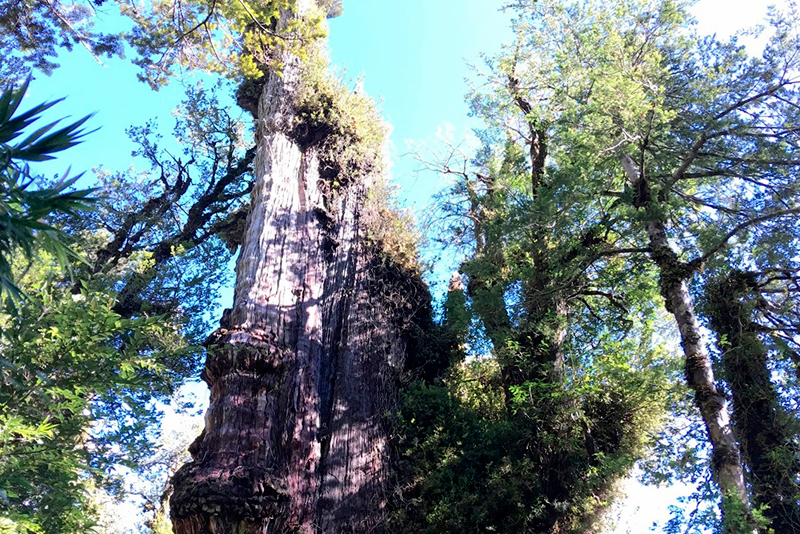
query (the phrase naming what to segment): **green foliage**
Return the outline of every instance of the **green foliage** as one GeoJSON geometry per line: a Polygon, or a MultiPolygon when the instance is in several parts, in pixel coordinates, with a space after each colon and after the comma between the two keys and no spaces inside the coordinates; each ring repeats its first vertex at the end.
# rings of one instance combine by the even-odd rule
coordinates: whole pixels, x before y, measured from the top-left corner
{"type": "MultiPolygon", "coordinates": [[[[439,167],[455,179],[444,205],[455,238],[472,251],[462,266],[469,309],[479,318],[493,346],[492,360],[499,368],[493,388],[502,398],[501,420],[520,445],[515,450],[482,436],[495,454],[474,479],[458,488],[436,477],[436,464],[423,462],[417,491],[429,491],[418,501],[444,503],[441,509],[458,510],[446,520],[426,508],[416,516],[416,529],[434,532],[469,530],[469,523],[445,524],[467,513],[460,501],[441,498],[435,491],[471,495],[476,503],[490,502],[512,522],[498,523],[500,515],[474,518],[482,531],[515,532],[587,532],[600,527],[599,515],[613,495],[614,484],[652,447],[668,406],[681,396],[679,363],[662,348],[666,339],[658,333],[660,300],[657,271],[649,265],[641,215],[632,206],[637,193],[627,184],[618,161],[636,143],[671,143],[668,130],[681,114],[667,100],[680,92],[672,83],[672,60],[686,57],[674,51],[690,49],[692,40],[680,34],[685,20],[684,6],[670,2],[623,1],[612,3],[543,1],[515,3],[517,42],[496,59],[489,60],[491,74],[471,100],[473,111],[487,123],[479,134],[482,148],[456,172],[450,159],[439,167]],[[493,502],[488,465],[503,469],[507,503],[493,502]],[[509,512],[501,507],[516,500],[520,512],[509,512]]],[[[424,458],[447,458],[451,451],[430,440],[424,458]]],[[[445,420],[461,420],[455,407],[445,420]]],[[[468,457],[470,444],[457,457],[468,457]]],[[[674,214],[686,209],[674,203],[674,214]]]]}
{"type": "Polygon", "coordinates": [[[202,70],[221,74],[231,78],[259,78],[265,71],[281,72],[286,53],[305,59],[308,49],[328,34],[325,19],[330,13],[328,2],[308,2],[308,12],[296,14],[297,0],[274,0],[250,3],[237,0],[175,2],[171,0],[158,0],[144,5],[126,0],[120,3],[122,13],[134,21],[135,25],[126,38],[139,55],[133,62],[143,69],[139,78],[156,88],[165,84],[181,69],[193,71],[202,70]]]}
{"type": "MultiPolygon", "coordinates": [[[[727,494],[722,495],[722,503],[721,507],[723,512],[722,528],[724,532],[732,534],[749,534],[753,532],[754,528],[754,522],[753,513],[748,504],[744,503],[737,495],[727,494]]],[[[763,514],[761,510],[757,512],[755,521],[759,532],[770,532],[767,529],[770,522],[763,514]]]]}
{"type": "Polygon", "coordinates": [[[32,189],[35,179],[24,161],[42,161],[53,159],[53,154],[77,144],[86,133],[81,127],[89,117],[53,131],[58,121],[39,127],[21,140],[16,140],[41,119],[41,114],[59,101],[39,104],[24,112],[18,112],[28,86],[27,81],[17,89],[7,88],[0,96],[0,293],[16,299],[21,293],[12,280],[11,256],[19,249],[27,257],[32,257],[37,247],[46,247],[56,256],[63,266],[67,265],[69,256],[73,258],[77,257],[66,243],[64,234],[45,221],[47,217],[54,214],[75,214],[77,210],[88,209],[93,199],[89,196],[93,190],[69,191],[81,175],[69,178],[65,175],[56,183],[48,187],[32,189]]]}
{"type": "Polygon", "coordinates": [[[0,452],[0,487],[3,493],[0,505],[0,515],[17,529],[34,527],[33,532],[53,533],[86,532],[93,523],[89,492],[94,486],[113,487],[113,467],[120,464],[133,465],[148,455],[150,430],[157,421],[157,413],[149,399],[168,396],[179,376],[170,364],[186,350],[178,332],[158,317],[125,319],[112,311],[113,296],[93,288],[74,295],[57,275],[57,265],[45,256],[38,259],[48,267],[31,269],[23,284],[24,289],[37,296],[26,299],[15,316],[4,316],[2,337],[3,355],[0,364],[0,452]]]}
{"type": "Polygon", "coordinates": [[[396,515],[389,522],[390,532],[451,532],[467,525],[484,530],[504,520],[502,513],[514,508],[514,499],[505,499],[506,494],[494,496],[490,490],[493,463],[503,461],[503,452],[511,448],[519,449],[519,442],[507,424],[481,420],[463,408],[445,387],[415,383],[405,393],[399,428],[400,439],[398,444],[401,456],[408,463],[401,472],[410,478],[400,480],[400,487],[407,488],[399,498],[396,515]],[[492,506],[499,506],[496,516],[492,506]]]}
{"type": "MultiPolygon", "coordinates": [[[[539,424],[539,409],[529,407],[552,395],[560,406],[569,399],[555,376],[562,351],[569,376],[580,376],[601,357],[595,350],[597,337],[639,334],[641,319],[652,315],[659,302],[653,269],[645,267],[645,256],[654,223],[662,228],[675,253],[670,264],[660,269],[661,285],[688,282],[707,265],[725,272],[730,264],[776,273],[763,297],[776,312],[761,322],[762,332],[781,331],[774,337],[793,338],[784,329],[796,323],[796,292],[787,288],[795,278],[797,197],[796,160],[798,105],[796,8],[770,17],[775,33],[762,58],[750,58],[736,41],[723,42],[694,35],[684,2],[625,0],[617,2],[514,2],[516,42],[499,57],[489,60],[491,75],[472,100],[473,111],[488,122],[481,136],[484,147],[473,162],[474,176],[460,177],[453,191],[461,199],[452,212],[462,214],[459,236],[467,236],[476,252],[463,266],[472,303],[494,345],[515,413],[539,424]],[[548,149],[543,172],[535,173],[535,139],[548,149]],[[631,157],[640,177],[638,182],[622,171],[621,159],[631,157]],[[531,163],[518,158],[531,150],[531,163]],[[520,175],[530,183],[518,186],[520,175]]],[[[707,456],[684,453],[687,469],[696,476],[707,456]]],[[[659,256],[673,251],[650,250],[652,260],[659,256]]]]}
{"type": "Polygon", "coordinates": [[[85,47],[94,57],[122,55],[121,39],[118,35],[94,31],[94,19],[104,0],[58,0],[43,2],[32,0],[11,0],[0,2],[0,85],[19,82],[29,75],[32,68],[49,75],[58,65],[55,60],[61,49],[71,50],[78,44],[85,47]]]}
{"type": "Polygon", "coordinates": [[[184,1],[162,0],[144,3],[125,0],[111,3],[135,23],[130,30],[120,33],[108,33],[94,30],[96,14],[103,11],[104,0],[57,0],[45,3],[32,0],[0,2],[0,81],[13,83],[22,80],[33,69],[49,74],[59,65],[54,61],[61,48],[71,50],[79,43],[99,61],[101,56],[113,57],[123,55],[123,42],[127,42],[137,53],[132,62],[142,68],[140,79],[157,88],[167,83],[181,69],[212,71],[230,77],[248,76],[257,78],[267,66],[280,71],[282,52],[286,51],[304,58],[306,46],[327,35],[325,18],[337,16],[341,9],[341,2],[332,0],[312,2],[309,11],[277,25],[278,19],[297,8],[295,0],[276,0],[250,3],[236,0],[207,2],[203,0],[184,1]]]}
{"type": "Polygon", "coordinates": [[[507,410],[501,368],[495,359],[474,359],[455,366],[441,385],[414,382],[405,392],[398,427],[397,445],[401,459],[399,487],[404,490],[396,496],[396,511],[389,521],[389,532],[546,532],[558,527],[558,532],[586,532],[599,526],[596,516],[613,495],[613,481],[628,471],[649,442],[648,435],[659,423],[666,383],[659,361],[643,362],[644,367],[630,368],[621,352],[592,366],[585,375],[563,390],[543,383],[528,383],[518,387],[511,405],[525,412],[525,418],[513,417],[507,410]],[[578,423],[556,430],[551,426],[558,420],[553,413],[566,408],[578,423]],[[551,486],[562,486],[565,492],[554,496],[551,486]]]}
{"type": "Polygon", "coordinates": [[[211,93],[196,88],[179,114],[177,132],[187,142],[186,155],[192,166],[162,151],[150,127],[131,130],[142,154],[158,173],[99,173],[101,197],[90,212],[80,203],[56,213],[42,213],[40,222],[69,237],[76,255],[89,259],[69,265],[76,282],[67,277],[58,257],[34,241],[29,259],[17,248],[9,258],[14,283],[28,295],[14,312],[2,317],[0,372],[0,520],[11,531],[60,534],[86,532],[94,525],[97,492],[121,493],[120,469],[143,469],[152,458],[160,420],[158,401],[166,402],[185,379],[196,374],[203,353],[197,345],[207,336],[211,317],[209,304],[227,276],[220,274],[230,258],[214,235],[224,228],[230,211],[238,209],[249,190],[248,179],[252,155],[242,149],[239,123],[222,110],[211,93]]]}
{"type": "Polygon", "coordinates": [[[395,190],[387,181],[386,177],[379,175],[374,180],[368,190],[362,216],[368,233],[367,238],[371,244],[375,245],[378,251],[400,267],[409,272],[420,273],[423,269],[419,255],[419,251],[422,238],[410,211],[399,206],[396,199],[395,190]]]}
{"type": "Polygon", "coordinates": [[[303,148],[315,147],[320,157],[320,175],[327,180],[332,191],[370,175],[376,177],[383,173],[383,154],[389,129],[382,119],[374,101],[360,90],[348,88],[341,77],[329,71],[326,57],[319,51],[315,51],[302,65],[300,88],[294,96],[295,122],[292,126],[292,135],[303,148]]]}
{"type": "MultiPolygon", "coordinates": [[[[734,271],[707,281],[702,307],[709,320],[709,328],[717,334],[719,341],[719,375],[725,378],[732,400],[732,417],[741,446],[743,458],[748,466],[753,506],[763,510],[753,519],[739,501],[728,496],[723,500],[724,522],[730,531],[747,527],[747,522],[757,518],[777,532],[789,530],[800,515],[796,497],[800,492],[796,480],[800,465],[797,446],[800,424],[791,402],[781,402],[781,396],[773,378],[780,365],[770,365],[770,359],[780,360],[765,342],[770,339],[764,334],[787,335],[783,330],[790,323],[779,306],[771,306],[768,302],[776,288],[785,288],[785,275],[773,281],[767,273],[734,271]],[[762,322],[777,325],[774,329],[763,328],[762,322]]],[[[788,392],[793,399],[796,387],[788,386],[788,392]]]]}
{"type": "Polygon", "coordinates": [[[463,352],[466,348],[472,316],[471,312],[467,304],[466,297],[461,279],[459,275],[455,274],[451,279],[450,284],[443,306],[443,325],[458,346],[455,348],[457,352],[463,352]]]}

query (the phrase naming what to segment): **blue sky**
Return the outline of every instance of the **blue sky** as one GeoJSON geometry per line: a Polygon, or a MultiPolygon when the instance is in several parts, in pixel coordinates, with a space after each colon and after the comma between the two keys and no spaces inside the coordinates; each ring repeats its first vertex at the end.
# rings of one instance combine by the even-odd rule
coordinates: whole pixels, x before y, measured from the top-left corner
{"type": "MultiPolygon", "coordinates": [[[[479,53],[498,51],[501,40],[508,40],[507,17],[499,12],[500,1],[492,0],[451,0],[390,2],[386,0],[345,0],[345,15],[331,21],[330,49],[333,63],[345,69],[349,77],[365,76],[364,86],[367,92],[382,102],[382,108],[394,131],[392,138],[396,151],[403,153],[406,139],[422,139],[432,135],[445,120],[460,129],[465,126],[467,113],[464,78],[470,73],[465,60],[479,61],[479,53]]],[[[133,162],[130,157],[131,146],[124,133],[125,127],[156,118],[167,131],[172,127],[171,113],[182,97],[182,90],[176,82],[156,93],[135,79],[136,71],[127,60],[107,60],[101,66],[79,46],[71,53],[63,54],[60,60],[61,66],[52,76],[40,76],[32,83],[29,98],[30,102],[67,97],[51,114],[56,117],[66,114],[76,118],[95,112],[90,126],[101,130],[86,138],[82,145],[62,154],[55,163],[42,166],[41,171],[52,175],[70,163],[74,169],[88,170],[99,165],[114,169],[125,169],[133,162]]],[[[101,22],[117,23],[113,16],[101,14],[101,22]]]]}
{"type": "Polygon", "coordinates": [[[465,60],[476,60],[481,52],[497,51],[502,40],[508,40],[507,17],[497,10],[501,2],[489,0],[410,0],[402,2],[392,2],[385,0],[346,0],[344,16],[331,21],[330,49],[333,63],[344,66],[353,77],[365,73],[365,87],[368,93],[383,99],[386,116],[395,129],[394,135],[395,143],[402,139],[415,138],[434,131],[443,119],[459,123],[466,115],[464,78],[468,73],[465,60]]]}

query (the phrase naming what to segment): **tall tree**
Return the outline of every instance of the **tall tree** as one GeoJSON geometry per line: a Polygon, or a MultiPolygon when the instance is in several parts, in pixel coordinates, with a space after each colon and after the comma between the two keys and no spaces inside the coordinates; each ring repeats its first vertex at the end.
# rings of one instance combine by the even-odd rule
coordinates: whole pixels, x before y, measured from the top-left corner
{"type": "Polygon", "coordinates": [[[604,230],[601,212],[582,207],[584,185],[546,159],[544,130],[518,104],[514,81],[508,79],[493,101],[483,136],[487,143],[471,163],[451,158],[434,166],[454,179],[445,208],[456,234],[473,250],[461,267],[467,281],[464,288],[455,277],[445,305],[445,330],[463,340],[467,313],[474,313],[491,345],[491,354],[481,353],[478,361],[463,361],[464,354],[456,354],[442,384],[413,385],[405,395],[400,444],[407,471],[403,472],[406,494],[392,525],[395,532],[454,532],[475,527],[484,531],[561,533],[598,531],[613,485],[644,451],[650,432],[662,413],[666,394],[665,371],[668,367],[651,328],[655,287],[646,268],[639,277],[628,274],[641,263],[617,247],[618,236],[604,230]],[[571,212],[572,217],[553,217],[560,212],[571,212]],[[623,279],[630,291],[622,293],[623,279]],[[634,326],[627,315],[641,322],[634,326]]]}
{"type": "MultiPolygon", "coordinates": [[[[799,42],[796,33],[785,24],[797,16],[791,12],[785,18],[772,18],[776,33],[760,60],[749,58],[732,43],[698,42],[695,59],[671,65],[669,82],[664,91],[664,104],[675,113],[674,118],[664,125],[672,137],[666,139],[655,121],[637,129],[633,122],[622,128],[636,146],[621,158],[633,192],[630,204],[642,213],[642,227],[646,230],[653,260],[659,267],[661,291],[667,307],[677,321],[686,358],[686,376],[704,420],[713,449],[712,466],[722,491],[725,529],[732,532],[749,532],[755,523],[747,511],[749,499],[746,478],[740,464],[736,436],[728,418],[724,393],[716,386],[711,361],[687,285],[707,264],[726,252],[730,240],[743,240],[751,228],[776,220],[795,217],[798,213],[796,184],[785,176],[798,164],[790,155],[797,142],[797,80],[793,74],[799,42]],[[714,216],[698,215],[698,205],[714,216]],[[677,252],[671,238],[678,242],[677,252]]],[[[735,263],[747,261],[734,246],[726,259],[735,263]]],[[[756,456],[745,459],[759,463],[756,456]]]]}
{"type": "MultiPolygon", "coordinates": [[[[126,261],[130,254],[141,255],[145,268],[128,278],[114,306],[118,313],[135,317],[149,312],[152,301],[140,297],[178,248],[205,240],[215,219],[242,249],[235,304],[209,348],[209,359],[204,376],[213,387],[208,427],[196,444],[196,461],[176,475],[172,512],[178,531],[203,532],[227,525],[257,524],[274,532],[293,527],[308,532],[315,523],[337,532],[380,524],[384,512],[380,504],[388,482],[386,414],[392,412],[395,377],[403,365],[404,326],[417,307],[427,308],[427,292],[416,274],[404,271],[413,265],[414,252],[381,228],[384,209],[367,192],[381,174],[380,158],[385,130],[368,100],[340,86],[326,73],[319,38],[324,35],[324,16],[335,13],[340,3],[281,0],[249,6],[243,2],[155,2],[146,6],[123,5],[123,11],[139,23],[128,37],[136,47],[146,80],[156,87],[179,65],[224,70],[250,76],[239,92],[241,104],[257,116],[256,178],[246,233],[238,240],[235,221],[219,220],[219,207],[237,198],[222,185],[203,192],[180,233],[165,237],[157,229],[176,201],[190,189],[191,176],[182,160],[161,162],[163,194],[145,201],[139,214],[120,214],[109,243],[100,249],[88,275],[94,278],[126,261]],[[253,419],[228,411],[233,401],[250,388],[253,419]],[[252,485],[245,495],[230,491],[230,473],[252,485]],[[229,433],[229,416],[251,440],[242,443],[229,433]],[[221,515],[201,497],[227,503],[221,515]],[[270,413],[263,413],[263,402],[272,407],[270,413]]],[[[63,13],[52,9],[39,11],[31,20],[51,24],[63,13]]],[[[157,311],[175,312],[174,302],[157,311]]],[[[52,40],[44,39],[43,58],[52,40]]]]}
{"type": "MultiPolygon", "coordinates": [[[[711,465],[726,502],[726,528],[730,531],[750,531],[753,527],[747,511],[749,497],[738,449],[723,393],[717,388],[711,362],[688,285],[707,262],[724,254],[729,244],[755,226],[770,220],[797,216],[796,188],[790,176],[797,161],[791,155],[796,146],[797,82],[794,77],[798,39],[790,26],[795,14],[773,19],[776,32],[762,59],[749,58],[735,42],[723,43],[689,34],[684,7],[681,3],[625,1],[600,6],[592,2],[555,2],[515,3],[517,43],[503,56],[493,61],[491,82],[504,99],[488,96],[477,99],[478,109],[503,117],[503,109],[518,107],[527,119],[515,135],[524,135],[531,152],[531,169],[537,169],[536,157],[545,147],[555,169],[569,177],[553,192],[573,191],[574,206],[557,205],[579,220],[598,220],[599,236],[614,236],[618,247],[629,252],[648,253],[659,272],[661,294],[678,327],[684,351],[686,378],[704,421],[714,451],[711,465]]],[[[592,252],[591,242],[582,248],[592,252]]],[[[568,277],[570,284],[581,278],[568,277]]]]}
{"type": "Polygon", "coordinates": [[[299,49],[276,44],[323,33],[312,29],[323,24],[329,6],[306,0],[274,2],[264,18],[253,21],[250,50],[263,74],[257,84],[255,180],[238,263],[233,308],[224,315],[220,329],[208,340],[208,356],[202,377],[212,390],[204,431],[191,448],[193,460],[176,474],[170,510],[177,534],[221,532],[362,532],[381,527],[389,479],[389,454],[386,416],[395,404],[394,384],[404,362],[403,322],[417,305],[426,306],[427,289],[390,259],[381,260],[380,248],[370,242],[369,213],[364,209],[371,185],[380,177],[384,127],[367,98],[341,86],[327,73],[321,40],[305,40],[299,49]]]}
{"type": "Polygon", "coordinates": [[[800,527],[800,507],[797,502],[800,492],[796,480],[800,467],[800,457],[796,443],[798,432],[798,422],[784,407],[777,388],[772,381],[768,348],[760,336],[770,333],[770,329],[758,323],[756,314],[770,314],[770,304],[765,296],[787,282],[791,284],[792,276],[771,277],[767,272],[763,275],[753,272],[734,271],[707,285],[704,310],[709,315],[711,327],[718,335],[723,367],[723,375],[731,392],[735,430],[740,441],[752,489],[754,504],[762,509],[775,532],[796,532],[800,527]]]}
{"type": "MultiPolygon", "coordinates": [[[[664,377],[671,367],[661,352],[652,331],[655,291],[652,272],[641,255],[646,249],[630,245],[630,240],[615,227],[610,208],[614,200],[595,194],[598,180],[591,172],[592,154],[572,152],[540,95],[521,83],[533,51],[526,48],[492,63],[491,92],[474,94],[473,111],[487,122],[480,134],[482,146],[474,158],[459,158],[455,149],[430,167],[450,177],[454,183],[444,198],[443,213],[452,224],[447,239],[459,239],[470,251],[460,269],[466,278],[467,309],[475,313],[491,346],[491,355],[481,354],[483,362],[457,362],[444,377],[444,385],[427,384],[406,394],[401,443],[409,464],[407,500],[394,525],[398,532],[453,532],[471,528],[507,532],[590,532],[600,528],[601,516],[614,484],[643,452],[649,433],[662,411],[667,390],[664,377]]],[[[464,295],[456,278],[445,304],[445,328],[463,338],[464,295]]]]}

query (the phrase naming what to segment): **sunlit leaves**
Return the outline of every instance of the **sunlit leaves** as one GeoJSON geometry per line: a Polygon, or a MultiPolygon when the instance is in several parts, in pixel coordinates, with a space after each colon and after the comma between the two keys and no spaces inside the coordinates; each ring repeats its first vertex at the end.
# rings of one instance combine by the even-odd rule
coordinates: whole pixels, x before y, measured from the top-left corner
{"type": "Polygon", "coordinates": [[[112,311],[113,297],[96,290],[72,294],[64,287],[59,288],[47,270],[36,267],[29,273],[30,279],[51,279],[52,283],[38,286],[37,297],[24,301],[16,315],[3,317],[3,358],[0,365],[0,484],[4,494],[0,502],[0,516],[19,527],[30,524],[47,533],[85,532],[92,524],[91,506],[87,499],[88,491],[96,484],[106,485],[113,466],[120,462],[134,462],[147,453],[149,441],[139,425],[153,423],[155,414],[146,402],[155,395],[170,395],[171,382],[179,378],[171,375],[170,355],[181,351],[179,334],[159,318],[124,319],[112,311]]]}
{"type": "Polygon", "coordinates": [[[0,372],[0,433],[0,488],[10,491],[7,501],[0,498],[0,517],[13,528],[53,534],[87,532],[94,518],[92,491],[118,491],[117,466],[135,467],[149,456],[158,433],[159,410],[156,400],[166,400],[187,377],[196,374],[202,350],[195,344],[206,337],[217,289],[227,278],[221,273],[229,258],[214,236],[217,228],[248,192],[249,162],[241,145],[241,125],[219,106],[213,94],[197,88],[181,113],[176,127],[187,141],[186,162],[163,152],[148,125],[133,132],[142,154],[157,172],[100,173],[101,198],[89,212],[84,204],[64,204],[58,213],[42,213],[41,219],[71,238],[71,243],[87,261],[78,263],[69,257],[75,280],[71,280],[55,255],[38,241],[32,243],[28,259],[15,247],[8,259],[18,287],[28,294],[2,321],[0,372]],[[119,304],[123,293],[133,295],[124,308],[119,304]]]}
{"type": "Polygon", "coordinates": [[[327,35],[324,21],[328,13],[314,1],[276,0],[261,2],[248,2],[244,0],[162,0],[141,4],[126,0],[120,3],[123,13],[136,23],[127,38],[139,55],[133,62],[142,68],[141,79],[154,87],[162,86],[181,69],[210,71],[233,77],[241,76],[257,78],[263,75],[264,69],[271,68],[279,73],[282,67],[281,51],[287,51],[301,58],[305,58],[307,48],[327,35]]]}

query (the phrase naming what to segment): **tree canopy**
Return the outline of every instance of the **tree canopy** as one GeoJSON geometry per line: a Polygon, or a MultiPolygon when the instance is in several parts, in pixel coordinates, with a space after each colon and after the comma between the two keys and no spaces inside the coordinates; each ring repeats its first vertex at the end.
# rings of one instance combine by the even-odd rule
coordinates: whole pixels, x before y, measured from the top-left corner
{"type": "MultiPolygon", "coordinates": [[[[222,88],[191,87],[176,114],[175,141],[162,142],[152,122],[128,129],[145,172],[99,170],[92,183],[79,175],[46,181],[27,167],[79,143],[92,125],[86,118],[65,126],[38,126],[43,114],[59,110],[54,101],[19,111],[27,82],[0,96],[0,284],[4,295],[0,332],[0,532],[69,533],[95,528],[97,491],[124,494],[120,468],[138,471],[153,484],[145,493],[152,532],[164,532],[168,486],[178,455],[159,435],[160,408],[182,384],[197,377],[207,356],[214,374],[232,325],[228,314],[210,339],[216,296],[230,276],[227,266],[259,209],[272,156],[264,142],[284,134],[320,171],[300,205],[319,200],[311,219],[325,234],[319,257],[331,264],[351,243],[329,237],[347,226],[350,204],[366,207],[352,228],[374,260],[357,273],[389,312],[373,308],[373,323],[384,333],[400,328],[385,354],[404,354],[397,377],[379,385],[387,410],[377,427],[386,436],[388,492],[377,528],[390,532],[531,532],[553,534],[601,532],[620,483],[637,466],[646,482],[690,481],[698,486],[693,513],[677,510],[664,532],[785,533],[797,531],[800,509],[797,393],[800,359],[800,242],[798,172],[800,165],[800,16],[796,7],[771,11],[762,56],[753,58],[738,41],[700,35],[681,0],[546,0],[509,2],[514,41],[486,60],[486,72],[473,80],[467,102],[481,124],[471,154],[453,146],[425,164],[449,183],[435,201],[437,239],[463,253],[435,319],[418,278],[421,267],[409,218],[397,213],[381,175],[386,129],[371,100],[330,73],[322,44],[328,18],[341,14],[341,2],[304,0],[116,3],[128,29],[112,32],[94,24],[97,11],[112,3],[27,1],[0,3],[0,78],[19,81],[31,70],[52,71],[59,50],[79,44],[96,54],[119,55],[127,42],[142,81],[157,89],[186,71],[202,70],[235,81],[238,104],[256,118],[256,132],[218,96],[222,88]]],[[[320,456],[330,453],[330,434],[340,428],[320,430],[320,456]]],[[[320,300],[341,290],[343,303],[355,293],[341,285],[318,294],[320,300]]],[[[293,453],[315,447],[293,435],[293,453]]],[[[188,484],[197,472],[184,469],[174,481],[188,484]]],[[[207,433],[191,447],[195,457],[207,433]]],[[[341,348],[343,362],[356,349],[341,348]]]]}

